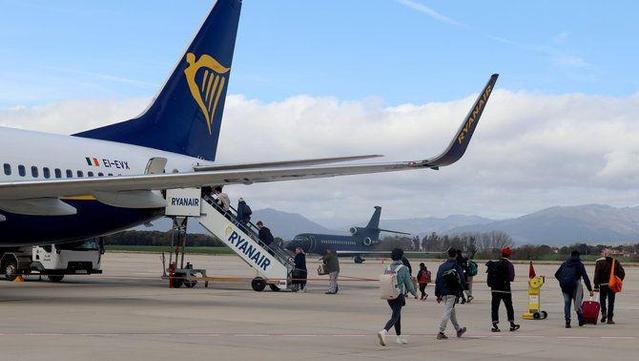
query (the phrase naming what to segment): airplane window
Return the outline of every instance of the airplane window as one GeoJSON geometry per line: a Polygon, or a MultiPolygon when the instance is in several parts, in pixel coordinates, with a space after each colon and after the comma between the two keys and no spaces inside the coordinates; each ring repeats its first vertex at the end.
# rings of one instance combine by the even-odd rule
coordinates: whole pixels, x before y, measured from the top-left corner
{"type": "Polygon", "coordinates": [[[73,171],[69,169],[67,169],[66,172],[66,177],[68,178],[72,178],[73,176],[73,171]]]}
{"type": "Polygon", "coordinates": [[[57,178],[61,178],[62,176],[61,170],[57,168],[54,171],[55,177],[57,178]]]}
{"type": "Polygon", "coordinates": [[[99,177],[103,177],[105,175],[101,172],[99,172],[98,175],[99,177]]]}
{"type": "Polygon", "coordinates": [[[51,174],[50,169],[47,167],[43,167],[43,174],[44,178],[50,178],[51,174]]]}
{"type": "Polygon", "coordinates": [[[77,177],[82,178],[84,176],[83,171],[78,170],[77,173],[77,177]]]}
{"type": "Polygon", "coordinates": [[[19,175],[23,177],[26,175],[26,170],[24,166],[25,165],[19,165],[18,168],[19,175]]]}
{"type": "Polygon", "coordinates": [[[11,175],[11,165],[7,163],[5,163],[4,166],[4,171],[5,175],[11,175]]]}
{"type": "Polygon", "coordinates": [[[95,174],[91,171],[90,171],[87,173],[88,177],[93,177],[94,175],[95,174]]]}
{"type": "Polygon", "coordinates": [[[112,173],[108,173],[108,176],[111,177],[114,175],[112,173]]]}
{"type": "Polygon", "coordinates": [[[31,171],[32,177],[37,178],[38,176],[38,168],[36,166],[32,166],[31,169],[31,171]]]}

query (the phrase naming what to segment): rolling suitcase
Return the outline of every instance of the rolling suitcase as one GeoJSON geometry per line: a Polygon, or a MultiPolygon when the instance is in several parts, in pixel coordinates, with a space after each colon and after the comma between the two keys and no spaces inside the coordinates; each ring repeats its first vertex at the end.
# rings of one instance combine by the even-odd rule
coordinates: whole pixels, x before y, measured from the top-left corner
{"type": "Polygon", "coordinates": [[[597,324],[598,319],[600,311],[600,303],[593,300],[592,296],[589,301],[584,301],[582,304],[583,319],[584,323],[589,324],[597,324]]]}

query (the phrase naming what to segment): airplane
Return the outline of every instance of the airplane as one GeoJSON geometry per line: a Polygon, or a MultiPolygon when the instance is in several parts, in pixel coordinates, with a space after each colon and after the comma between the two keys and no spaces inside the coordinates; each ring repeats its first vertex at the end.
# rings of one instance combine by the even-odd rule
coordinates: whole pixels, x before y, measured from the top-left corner
{"type": "Polygon", "coordinates": [[[388,255],[388,252],[374,250],[381,242],[379,238],[381,232],[383,232],[406,235],[411,235],[408,233],[378,228],[382,209],[380,206],[375,206],[375,210],[371,218],[365,227],[360,227],[354,226],[349,228],[350,236],[307,233],[298,234],[290,241],[284,244],[285,249],[293,251],[300,246],[307,253],[311,253],[324,255],[327,249],[335,250],[340,257],[352,256],[355,263],[364,263],[363,256],[376,254],[380,252],[388,255]]]}
{"type": "Polygon", "coordinates": [[[458,161],[466,150],[498,77],[495,73],[483,89],[448,147],[438,156],[420,160],[350,164],[342,162],[375,158],[380,155],[351,156],[267,162],[217,163],[215,159],[242,4],[242,0],[218,0],[213,5],[200,28],[164,85],[146,110],[136,118],[70,135],[49,134],[41,132],[0,127],[0,144],[3,150],[0,161],[0,246],[38,245],[79,241],[113,233],[150,222],[164,216],[166,202],[162,192],[168,189],[191,188],[214,185],[249,184],[410,170],[438,169],[458,161]]]}

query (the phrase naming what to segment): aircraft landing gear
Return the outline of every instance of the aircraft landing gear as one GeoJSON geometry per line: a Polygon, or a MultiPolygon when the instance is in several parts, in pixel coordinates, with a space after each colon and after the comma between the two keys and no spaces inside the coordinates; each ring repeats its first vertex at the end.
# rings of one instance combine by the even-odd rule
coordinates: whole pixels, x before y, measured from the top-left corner
{"type": "Polygon", "coordinates": [[[358,255],[353,258],[354,263],[359,264],[361,264],[366,260],[361,256],[358,255]]]}

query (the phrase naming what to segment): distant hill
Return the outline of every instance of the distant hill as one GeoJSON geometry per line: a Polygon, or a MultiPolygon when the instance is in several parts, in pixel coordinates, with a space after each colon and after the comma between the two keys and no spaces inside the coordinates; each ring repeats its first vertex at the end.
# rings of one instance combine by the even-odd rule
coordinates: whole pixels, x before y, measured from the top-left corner
{"type": "Polygon", "coordinates": [[[404,219],[382,219],[379,226],[382,228],[411,233],[422,236],[433,232],[440,233],[447,233],[455,228],[470,225],[482,225],[494,222],[494,220],[477,216],[456,215],[452,215],[444,218],[429,217],[404,219]]]}
{"type": "Polygon", "coordinates": [[[449,233],[477,232],[485,232],[497,230],[509,233],[517,244],[529,243],[534,244],[563,245],[580,241],[587,242],[627,242],[639,240],[639,207],[616,208],[608,205],[591,204],[587,205],[566,207],[553,207],[516,218],[481,224],[463,226],[452,229],[449,233]]]}

